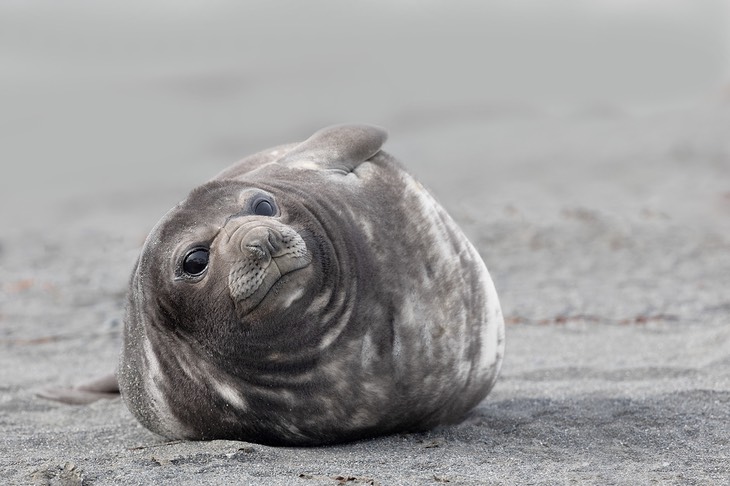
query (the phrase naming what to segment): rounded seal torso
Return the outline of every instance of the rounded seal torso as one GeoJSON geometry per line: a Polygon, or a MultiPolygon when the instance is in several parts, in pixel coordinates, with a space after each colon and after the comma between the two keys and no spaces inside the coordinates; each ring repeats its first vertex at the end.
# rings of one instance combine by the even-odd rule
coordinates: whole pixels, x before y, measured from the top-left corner
{"type": "Polygon", "coordinates": [[[377,127],[350,125],[326,128],[300,144],[287,145],[249,157],[195,190],[159,222],[149,235],[132,277],[118,377],[123,398],[132,412],[148,429],[171,438],[203,439],[228,438],[271,444],[308,445],[338,442],[398,431],[420,430],[457,421],[486,396],[496,380],[504,349],[503,319],[493,284],[481,257],[447,213],[402,166],[380,149],[386,135],[377,127]]]}

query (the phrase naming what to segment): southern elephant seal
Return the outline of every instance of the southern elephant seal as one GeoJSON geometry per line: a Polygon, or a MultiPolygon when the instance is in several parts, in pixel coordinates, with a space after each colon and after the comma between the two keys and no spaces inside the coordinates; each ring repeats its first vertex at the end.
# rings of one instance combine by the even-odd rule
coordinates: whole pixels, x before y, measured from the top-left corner
{"type": "Polygon", "coordinates": [[[504,350],[504,324],[495,288],[480,256],[448,214],[401,165],[381,149],[387,134],[380,128],[364,125],[342,125],[323,129],[301,143],[282,146],[250,156],[193,190],[186,199],[166,214],[148,236],[131,279],[121,356],[117,374],[122,397],[137,419],[149,429],[168,438],[205,439],[225,438],[280,445],[313,445],[346,441],[399,431],[415,431],[456,422],[485,397],[496,381],[504,350]]]}

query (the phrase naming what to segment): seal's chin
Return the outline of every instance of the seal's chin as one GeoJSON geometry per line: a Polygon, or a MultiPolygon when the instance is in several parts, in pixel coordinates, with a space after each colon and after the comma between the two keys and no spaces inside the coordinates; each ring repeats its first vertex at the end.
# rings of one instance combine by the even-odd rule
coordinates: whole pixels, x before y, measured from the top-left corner
{"type": "Polygon", "coordinates": [[[265,304],[277,309],[287,308],[296,300],[304,294],[306,279],[303,270],[310,266],[312,259],[299,259],[293,262],[291,258],[280,257],[271,259],[270,264],[266,268],[244,271],[245,265],[237,265],[238,269],[234,269],[230,274],[236,278],[229,278],[229,289],[239,316],[247,315],[265,304]]]}

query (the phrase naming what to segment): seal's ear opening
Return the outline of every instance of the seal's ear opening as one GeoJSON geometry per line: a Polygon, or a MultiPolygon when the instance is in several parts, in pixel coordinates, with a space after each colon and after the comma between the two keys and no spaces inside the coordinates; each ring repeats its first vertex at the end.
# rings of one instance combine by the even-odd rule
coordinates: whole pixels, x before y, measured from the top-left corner
{"type": "Polygon", "coordinates": [[[360,164],[377,154],[387,138],[387,131],[377,126],[362,124],[346,124],[332,126],[319,130],[309,138],[292,149],[278,162],[291,167],[295,167],[341,171],[348,173],[352,171],[360,164]]]}

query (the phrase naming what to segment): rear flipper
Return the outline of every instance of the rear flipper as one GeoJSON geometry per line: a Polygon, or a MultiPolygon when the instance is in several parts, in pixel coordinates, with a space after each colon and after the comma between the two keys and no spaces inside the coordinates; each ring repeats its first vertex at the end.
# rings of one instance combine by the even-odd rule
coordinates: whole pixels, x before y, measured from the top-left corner
{"type": "Polygon", "coordinates": [[[53,387],[42,390],[36,393],[37,396],[48,399],[68,404],[79,405],[86,405],[102,399],[112,399],[120,396],[118,380],[115,373],[111,373],[73,387],[53,387]]]}

